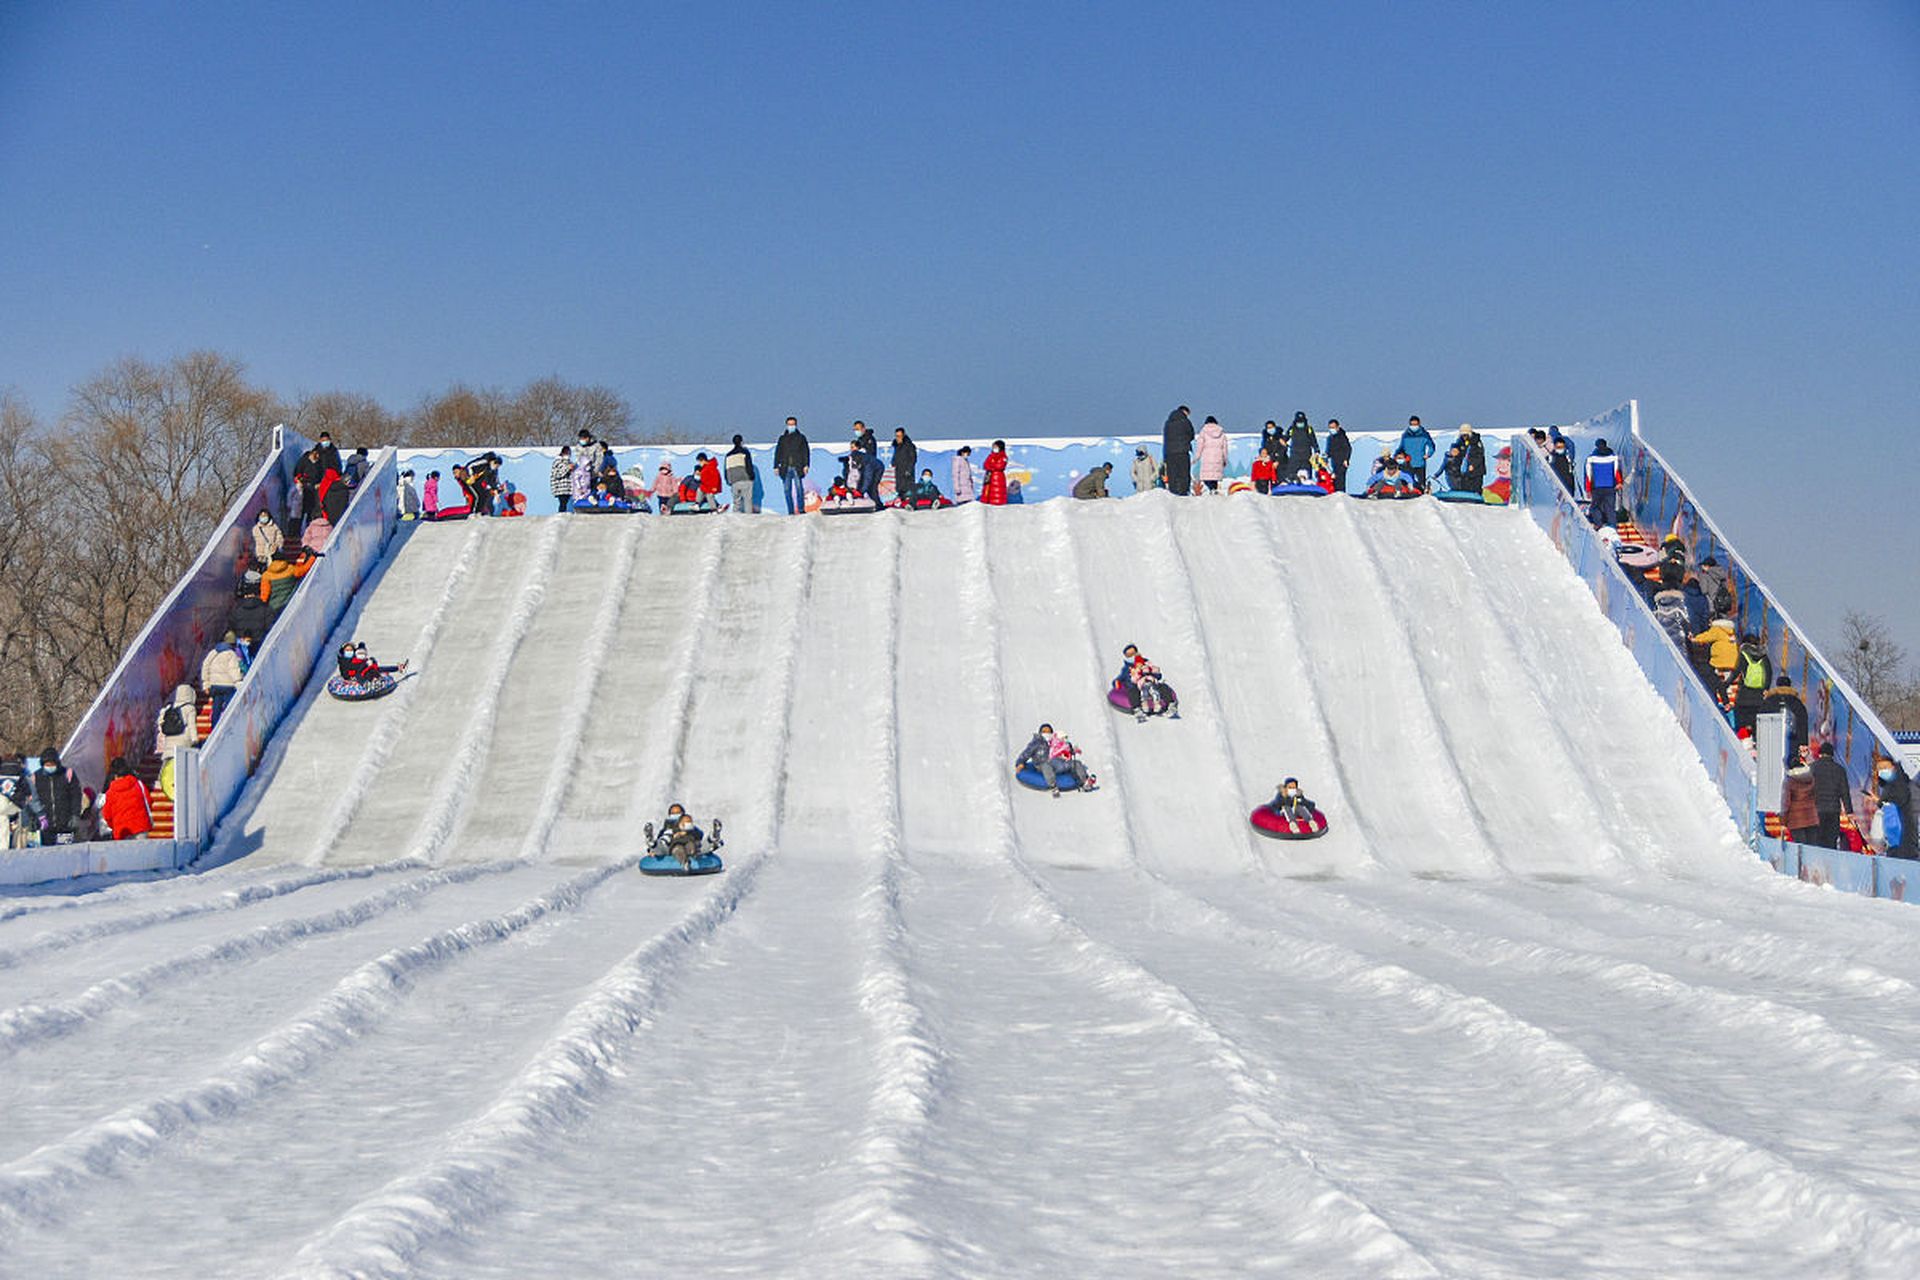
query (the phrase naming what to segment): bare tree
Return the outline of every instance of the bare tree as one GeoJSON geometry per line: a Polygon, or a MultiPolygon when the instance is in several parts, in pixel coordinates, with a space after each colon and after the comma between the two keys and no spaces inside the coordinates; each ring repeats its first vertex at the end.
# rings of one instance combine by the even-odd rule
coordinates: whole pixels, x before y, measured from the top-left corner
{"type": "Polygon", "coordinates": [[[303,397],[287,419],[290,426],[310,439],[317,439],[321,432],[328,432],[336,444],[343,448],[377,448],[402,440],[407,424],[371,396],[349,392],[326,392],[303,397]]]}
{"type": "Polygon", "coordinates": [[[1906,693],[1909,680],[1906,653],[1883,618],[1856,610],[1849,610],[1843,618],[1841,651],[1837,660],[1841,673],[1857,692],[1876,710],[1890,705],[1906,693]]]}

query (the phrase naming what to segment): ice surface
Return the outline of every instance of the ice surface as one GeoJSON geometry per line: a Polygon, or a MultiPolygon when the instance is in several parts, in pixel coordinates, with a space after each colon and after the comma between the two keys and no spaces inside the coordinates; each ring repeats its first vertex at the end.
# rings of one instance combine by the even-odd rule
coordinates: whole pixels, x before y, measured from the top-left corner
{"type": "Polygon", "coordinates": [[[1814,890],[1771,874],[1743,849],[1686,740],[1559,555],[1516,513],[1435,505],[1146,497],[1118,502],[820,519],[534,519],[411,528],[341,628],[419,672],[384,702],[350,707],[308,690],[199,874],[0,903],[0,1276],[1068,1275],[1641,1276],[1910,1275],[1920,1250],[1920,950],[1909,908],[1814,890]],[[674,798],[727,823],[729,871],[706,881],[646,880],[631,868],[640,826],[674,798]],[[1044,718],[1081,743],[1104,789],[1057,800],[1012,785],[1007,762],[1044,718]],[[1127,641],[1162,664],[1184,716],[1136,725],[1102,697],[1127,641]],[[1325,840],[1287,846],[1252,836],[1244,816],[1293,773],[1333,820],[1325,840]]]}

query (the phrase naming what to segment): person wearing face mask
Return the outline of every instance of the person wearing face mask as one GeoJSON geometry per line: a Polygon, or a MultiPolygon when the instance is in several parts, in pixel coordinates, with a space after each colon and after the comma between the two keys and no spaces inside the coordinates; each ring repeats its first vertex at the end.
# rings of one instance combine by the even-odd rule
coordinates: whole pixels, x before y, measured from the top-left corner
{"type": "Polygon", "coordinates": [[[1327,828],[1327,819],[1304,794],[1297,778],[1288,777],[1277,787],[1275,796],[1269,803],[1253,811],[1250,820],[1255,829],[1264,835],[1280,839],[1308,839],[1323,834],[1327,828]]]}
{"type": "Polygon", "coordinates": [[[1078,750],[1064,734],[1057,734],[1052,725],[1043,723],[1015,761],[1016,772],[1025,786],[1035,786],[1034,777],[1057,799],[1061,792],[1060,779],[1064,775],[1080,790],[1090,792],[1097,789],[1097,781],[1087,769],[1078,750]]]}
{"type": "Polygon", "coordinates": [[[284,546],[285,536],[269,510],[263,509],[258,514],[251,530],[251,543],[254,560],[262,565],[271,561],[274,554],[284,546]]]}
{"type": "Polygon", "coordinates": [[[33,778],[33,788],[40,812],[41,845],[71,844],[82,807],[82,787],[73,771],[62,764],[57,751],[50,746],[41,753],[39,772],[33,778]]]}
{"type": "Polygon", "coordinates": [[[1875,821],[1883,828],[1886,847],[1885,851],[1889,856],[1906,859],[1920,859],[1920,832],[1916,832],[1915,816],[1913,811],[1911,783],[1904,769],[1892,759],[1882,759],[1876,769],[1877,791],[1879,806],[1875,821]]]}

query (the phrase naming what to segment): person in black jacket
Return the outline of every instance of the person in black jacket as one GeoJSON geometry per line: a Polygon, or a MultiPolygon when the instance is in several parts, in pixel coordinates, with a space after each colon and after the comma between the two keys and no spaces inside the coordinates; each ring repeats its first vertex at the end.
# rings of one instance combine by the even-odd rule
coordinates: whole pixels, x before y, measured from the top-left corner
{"type": "Polygon", "coordinates": [[[328,431],[322,430],[315,445],[323,471],[329,469],[344,474],[341,456],[328,431]]]}
{"type": "Polygon", "coordinates": [[[895,427],[892,461],[897,498],[903,498],[913,487],[917,470],[917,448],[904,427],[895,427]]]}
{"type": "Polygon", "coordinates": [[[1334,479],[1334,492],[1344,494],[1347,490],[1347,474],[1351,456],[1351,443],[1338,419],[1330,419],[1327,425],[1326,454],[1334,479]]]}
{"type": "Polygon", "coordinates": [[[1564,437],[1553,440],[1548,460],[1552,472],[1561,482],[1569,494],[1576,494],[1576,485],[1573,460],[1564,437]]]}
{"type": "Polygon", "coordinates": [[[803,478],[807,473],[810,461],[810,447],[806,437],[801,432],[796,418],[789,417],[775,447],[774,464],[776,473],[780,478],[789,515],[804,513],[805,508],[803,478]]]}
{"type": "Polygon", "coordinates": [[[473,515],[494,515],[495,497],[499,487],[498,467],[501,461],[498,456],[490,452],[481,455],[469,462],[467,469],[467,479],[475,497],[473,515]]]}
{"type": "Polygon", "coordinates": [[[82,805],[82,788],[73,771],[62,766],[57,750],[50,746],[41,753],[40,770],[33,780],[34,790],[42,815],[41,843],[47,845],[71,842],[82,805]]]}
{"type": "Polygon", "coordinates": [[[1763,713],[1784,713],[1787,717],[1787,760],[1797,759],[1798,748],[1808,742],[1808,712],[1805,704],[1792,686],[1790,677],[1783,673],[1776,677],[1773,688],[1766,693],[1763,705],[1763,713]]]}
{"type": "Polygon", "coordinates": [[[1285,435],[1273,420],[1267,420],[1262,430],[1260,446],[1277,465],[1286,458],[1285,435]]]}
{"type": "Polygon", "coordinates": [[[1737,732],[1743,729],[1750,734],[1754,728],[1756,718],[1764,704],[1767,692],[1774,682],[1770,662],[1758,637],[1750,633],[1741,638],[1728,691],[1727,702],[1733,713],[1732,724],[1737,732]]]}
{"type": "Polygon", "coordinates": [[[1298,410],[1285,433],[1286,453],[1282,479],[1288,481],[1294,480],[1303,471],[1311,473],[1313,455],[1318,452],[1318,442],[1306,414],[1298,410]]]}
{"type": "Polygon", "coordinates": [[[1815,845],[1825,848],[1841,848],[1841,813],[1851,813],[1851,787],[1845,768],[1835,761],[1833,743],[1823,742],[1811,767],[1817,819],[1815,845]]]}
{"type": "Polygon", "coordinates": [[[1189,407],[1182,405],[1169,415],[1163,427],[1163,463],[1168,491],[1181,496],[1189,496],[1192,490],[1191,467],[1191,448],[1195,438],[1195,430],[1191,422],[1189,407]]]}
{"type": "MultiPolygon", "coordinates": [[[[318,487],[327,469],[320,446],[314,445],[296,462],[292,477],[297,488],[298,500],[289,502],[289,508],[297,510],[299,522],[303,525],[320,513],[318,487]]],[[[293,537],[297,540],[300,531],[295,528],[293,537]]]]}

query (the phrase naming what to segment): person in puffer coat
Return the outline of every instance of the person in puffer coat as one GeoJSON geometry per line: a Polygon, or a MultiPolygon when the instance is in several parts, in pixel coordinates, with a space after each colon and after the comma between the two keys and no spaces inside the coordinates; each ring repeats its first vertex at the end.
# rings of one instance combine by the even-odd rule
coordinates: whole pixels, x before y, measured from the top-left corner
{"type": "Polygon", "coordinates": [[[285,536],[269,510],[262,509],[250,531],[252,551],[255,560],[261,564],[268,563],[275,552],[281,549],[285,541],[285,536]]]}
{"type": "Polygon", "coordinates": [[[1196,453],[1198,464],[1198,478],[1208,492],[1218,492],[1220,482],[1223,478],[1227,461],[1229,444],[1226,434],[1215,417],[1208,416],[1199,433],[1196,445],[1196,453]]]}
{"type": "Polygon", "coordinates": [[[558,513],[566,513],[574,496],[574,466],[571,446],[563,445],[550,469],[550,494],[556,501],[558,513]]]}
{"type": "Polygon", "coordinates": [[[1131,468],[1131,477],[1136,493],[1148,491],[1157,487],[1159,468],[1145,448],[1137,448],[1135,458],[1131,468]]]}
{"type": "Polygon", "coordinates": [[[1773,679],[1770,661],[1759,638],[1750,634],[1742,638],[1737,651],[1735,665],[1727,690],[1726,700],[1733,713],[1733,725],[1736,731],[1745,730],[1751,733],[1773,679]]]}
{"type": "Polygon", "coordinates": [[[995,440],[991,451],[982,463],[985,476],[984,486],[980,500],[985,505],[1007,505],[1008,489],[1006,473],[1009,461],[1004,441],[995,440]]]}
{"type": "Polygon", "coordinates": [[[236,633],[230,630],[203,658],[201,670],[201,686],[211,700],[211,719],[216,724],[244,678],[245,670],[237,644],[236,633]]]}
{"type": "Polygon", "coordinates": [[[178,750],[195,745],[198,741],[197,711],[194,691],[190,685],[177,685],[170,703],[162,708],[156,718],[155,753],[163,760],[158,781],[161,790],[169,799],[175,798],[175,757],[178,750]]]}
{"type": "Polygon", "coordinates": [[[132,772],[124,758],[115,758],[110,765],[106,789],[100,804],[100,818],[112,840],[123,840],[143,837],[152,830],[151,798],[143,782],[132,772]]]}
{"type": "MultiPolygon", "coordinates": [[[[1282,472],[1288,479],[1293,479],[1302,471],[1311,471],[1311,459],[1319,451],[1318,442],[1307,416],[1303,411],[1298,411],[1284,435],[1286,447],[1285,460],[1282,472]]],[[[1273,457],[1277,467],[1281,465],[1281,455],[1274,453],[1273,457]]]]}
{"type": "Polygon", "coordinates": [[[975,479],[971,462],[971,447],[963,444],[952,459],[951,476],[952,501],[957,504],[974,501],[976,497],[975,479]]]}
{"type": "Polygon", "coordinates": [[[1739,647],[1733,620],[1725,618],[1717,618],[1707,628],[1691,637],[1693,644],[1707,646],[1706,658],[1708,666],[1716,677],[1712,683],[1714,688],[1724,688],[1738,661],[1739,647]]]}
{"type": "Polygon", "coordinates": [[[1818,834],[1818,814],[1812,770],[1804,748],[1794,755],[1795,765],[1787,771],[1783,788],[1781,818],[1791,840],[1803,844],[1814,844],[1818,834]]]}

